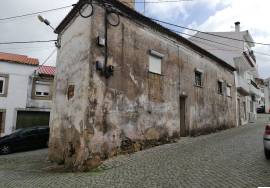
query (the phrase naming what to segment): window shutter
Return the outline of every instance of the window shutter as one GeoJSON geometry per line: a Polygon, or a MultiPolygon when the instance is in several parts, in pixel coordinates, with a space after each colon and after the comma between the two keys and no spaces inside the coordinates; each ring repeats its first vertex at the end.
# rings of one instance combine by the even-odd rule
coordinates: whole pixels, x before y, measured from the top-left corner
{"type": "Polygon", "coordinates": [[[223,91],[223,95],[226,96],[227,96],[227,84],[225,80],[222,85],[223,91]]]}

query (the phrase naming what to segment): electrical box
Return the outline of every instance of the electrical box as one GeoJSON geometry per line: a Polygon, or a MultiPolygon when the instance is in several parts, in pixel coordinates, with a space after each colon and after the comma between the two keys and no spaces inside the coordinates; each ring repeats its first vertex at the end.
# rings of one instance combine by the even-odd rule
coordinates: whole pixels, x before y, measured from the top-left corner
{"type": "Polygon", "coordinates": [[[105,46],[105,38],[99,36],[98,39],[98,45],[101,46],[105,46]]]}
{"type": "Polygon", "coordinates": [[[96,70],[99,71],[103,71],[104,66],[104,62],[100,61],[96,61],[96,70]]]}

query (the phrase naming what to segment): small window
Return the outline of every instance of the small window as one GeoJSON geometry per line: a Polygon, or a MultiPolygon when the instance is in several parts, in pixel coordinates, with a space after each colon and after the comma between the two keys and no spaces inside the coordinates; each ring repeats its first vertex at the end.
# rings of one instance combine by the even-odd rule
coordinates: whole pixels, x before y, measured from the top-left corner
{"type": "Polygon", "coordinates": [[[229,85],[227,85],[227,90],[226,88],[227,94],[228,95],[226,96],[231,97],[231,86],[229,85]]]}
{"type": "Polygon", "coordinates": [[[45,80],[37,79],[33,81],[33,92],[34,96],[32,97],[38,97],[38,99],[46,99],[46,100],[50,98],[51,96],[51,91],[52,81],[48,80],[45,80]]]}
{"type": "Polygon", "coordinates": [[[0,78],[0,94],[4,94],[4,86],[5,82],[4,84],[5,80],[5,79],[1,77],[0,78]]]}
{"type": "Polygon", "coordinates": [[[160,76],[162,72],[161,69],[162,58],[151,55],[149,55],[149,72],[157,74],[160,74],[160,76]]]}
{"type": "Polygon", "coordinates": [[[42,92],[36,92],[36,96],[42,96],[42,92]]]}
{"type": "Polygon", "coordinates": [[[202,72],[196,71],[195,72],[195,85],[198,86],[202,87],[202,83],[203,85],[202,80],[202,72]]]}
{"type": "Polygon", "coordinates": [[[8,77],[9,79],[8,75],[0,75],[0,97],[6,97],[7,95],[8,77]]]}
{"type": "Polygon", "coordinates": [[[69,85],[68,87],[67,96],[68,100],[72,99],[74,96],[75,89],[75,85],[69,85]]]}
{"type": "Polygon", "coordinates": [[[218,94],[221,94],[222,96],[223,92],[223,82],[222,81],[218,81],[218,94]]]}

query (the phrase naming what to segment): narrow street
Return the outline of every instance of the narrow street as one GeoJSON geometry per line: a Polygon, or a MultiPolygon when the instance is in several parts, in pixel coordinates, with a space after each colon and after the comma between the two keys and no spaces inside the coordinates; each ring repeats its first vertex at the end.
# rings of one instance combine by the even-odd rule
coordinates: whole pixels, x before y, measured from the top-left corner
{"type": "Polygon", "coordinates": [[[30,152],[14,154],[6,156],[0,156],[0,187],[36,187],[118,187],[204,187],[249,187],[270,186],[270,161],[265,161],[263,150],[262,137],[266,120],[270,116],[264,116],[255,123],[241,127],[205,136],[194,138],[183,138],[178,143],[161,146],[127,156],[120,156],[114,159],[108,161],[98,170],[94,172],[84,173],[54,173],[43,170],[51,164],[46,161],[47,150],[42,150],[30,152]]]}

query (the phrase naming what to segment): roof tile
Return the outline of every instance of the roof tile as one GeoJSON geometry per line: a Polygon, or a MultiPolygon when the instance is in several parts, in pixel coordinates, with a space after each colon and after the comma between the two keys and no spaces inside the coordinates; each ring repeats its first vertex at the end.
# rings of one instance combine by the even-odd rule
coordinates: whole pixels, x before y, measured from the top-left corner
{"type": "Polygon", "coordinates": [[[56,71],[56,68],[51,66],[39,66],[38,72],[40,75],[49,76],[54,76],[56,71]]]}
{"type": "Polygon", "coordinates": [[[18,63],[22,64],[38,66],[39,64],[39,60],[35,58],[31,58],[27,56],[23,55],[7,53],[0,52],[0,61],[4,61],[14,63],[18,63]]]}

